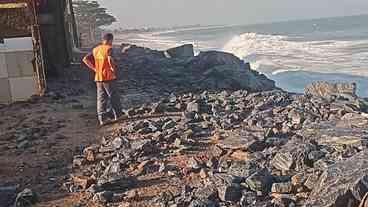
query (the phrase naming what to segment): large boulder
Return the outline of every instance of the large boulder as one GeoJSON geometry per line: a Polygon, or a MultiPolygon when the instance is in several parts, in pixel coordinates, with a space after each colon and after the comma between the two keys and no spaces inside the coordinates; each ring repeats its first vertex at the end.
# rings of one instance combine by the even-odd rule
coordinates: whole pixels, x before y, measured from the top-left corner
{"type": "Polygon", "coordinates": [[[320,82],[315,82],[306,86],[305,89],[305,94],[323,98],[328,100],[335,96],[340,97],[342,97],[350,100],[356,98],[357,98],[356,91],[356,84],[354,83],[333,83],[322,81],[318,81],[320,82]]]}
{"type": "Polygon", "coordinates": [[[194,53],[193,46],[192,44],[186,44],[181,46],[169,49],[166,52],[167,55],[168,53],[169,58],[185,58],[194,57],[194,53]]]}
{"type": "MultiPolygon", "coordinates": [[[[206,52],[202,52],[191,62],[191,66],[194,68],[198,70],[204,70],[218,66],[226,65],[228,66],[239,67],[244,66],[244,62],[238,58],[234,55],[230,53],[215,51],[208,51],[206,52]]],[[[248,67],[245,69],[249,69],[248,67]]]]}
{"type": "Polygon", "coordinates": [[[307,207],[349,207],[358,206],[360,202],[368,191],[368,159],[367,161],[368,151],[364,151],[348,159],[339,162],[329,167],[320,177],[305,205],[307,207]]]}
{"type": "Polygon", "coordinates": [[[255,71],[251,70],[250,65],[246,63],[230,53],[215,51],[201,52],[198,56],[187,58],[192,55],[192,46],[186,45],[177,48],[169,49],[172,58],[167,58],[162,52],[130,45],[122,45],[120,54],[116,59],[119,66],[119,76],[123,79],[128,76],[128,81],[122,81],[123,88],[133,87],[136,89],[142,88],[144,90],[148,90],[151,94],[155,92],[160,93],[157,95],[163,95],[163,91],[170,93],[176,93],[203,90],[218,90],[222,89],[231,90],[245,89],[251,91],[262,91],[275,89],[275,82],[262,75],[255,71]]]}
{"type": "Polygon", "coordinates": [[[201,86],[201,88],[218,89],[247,89],[251,91],[262,91],[275,89],[275,82],[267,78],[263,75],[259,75],[258,73],[251,70],[250,65],[245,63],[241,60],[232,54],[223,52],[215,51],[210,51],[206,52],[202,52],[190,62],[187,66],[189,70],[193,71],[193,74],[199,75],[197,81],[201,86]]]}

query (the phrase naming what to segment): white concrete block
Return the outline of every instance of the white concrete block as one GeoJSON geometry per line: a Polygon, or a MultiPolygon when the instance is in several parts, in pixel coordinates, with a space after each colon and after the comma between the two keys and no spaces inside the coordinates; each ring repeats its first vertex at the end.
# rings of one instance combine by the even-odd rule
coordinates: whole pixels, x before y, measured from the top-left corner
{"type": "Polygon", "coordinates": [[[19,51],[15,52],[9,52],[5,53],[5,57],[7,65],[8,76],[11,77],[16,77],[33,76],[34,71],[32,62],[33,56],[33,52],[31,51],[19,51]]]}
{"type": "Polygon", "coordinates": [[[5,54],[0,52],[0,78],[6,78],[8,77],[7,66],[5,56],[5,54]]]}
{"type": "Polygon", "coordinates": [[[8,78],[0,78],[0,103],[6,103],[6,104],[11,102],[10,86],[8,78]]]}
{"type": "Polygon", "coordinates": [[[33,95],[37,94],[36,83],[34,77],[22,77],[20,78],[9,78],[12,101],[23,101],[28,99],[33,95]]]}
{"type": "Polygon", "coordinates": [[[32,42],[32,38],[30,37],[25,37],[21,38],[12,38],[4,39],[4,45],[6,50],[31,50],[33,47],[32,42]]]}

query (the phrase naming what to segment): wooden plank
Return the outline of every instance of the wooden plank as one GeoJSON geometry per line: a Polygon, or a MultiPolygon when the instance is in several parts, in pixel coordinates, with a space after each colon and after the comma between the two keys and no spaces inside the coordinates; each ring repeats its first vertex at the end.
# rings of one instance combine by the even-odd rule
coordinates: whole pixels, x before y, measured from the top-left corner
{"type": "Polygon", "coordinates": [[[5,3],[1,4],[0,2],[0,9],[14,9],[25,8],[27,7],[27,3],[5,3]]]}

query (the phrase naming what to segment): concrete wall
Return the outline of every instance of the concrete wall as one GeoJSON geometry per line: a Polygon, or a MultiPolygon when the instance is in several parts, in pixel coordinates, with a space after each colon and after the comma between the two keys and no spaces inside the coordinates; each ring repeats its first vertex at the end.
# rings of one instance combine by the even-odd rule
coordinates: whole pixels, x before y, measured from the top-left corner
{"type": "Polygon", "coordinates": [[[5,40],[5,44],[0,44],[0,103],[9,103],[17,101],[23,101],[29,99],[33,95],[37,94],[36,80],[34,75],[34,71],[32,63],[33,57],[33,51],[28,47],[32,44],[29,44],[30,39],[24,39],[17,41],[14,39],[10,41],[5,40]],[[11,42],[18,43],[15,45],[11,43],[11,42]],[[19,43],[24,42],[24,45],[19,43]]]}

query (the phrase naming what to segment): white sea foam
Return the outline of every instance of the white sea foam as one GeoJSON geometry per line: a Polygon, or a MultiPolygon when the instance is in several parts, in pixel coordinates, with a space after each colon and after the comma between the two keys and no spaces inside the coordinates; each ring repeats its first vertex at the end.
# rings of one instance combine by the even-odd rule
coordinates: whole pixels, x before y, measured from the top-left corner
{"type": "Polygon", "coordinates": [[[194,47],[194,54],[197,55],[206,47],[206,49],[211,47],[212,46],[205,42],[193,41],[187,41],[174,39],[176,38],[172,36],[161,35],[163,34],[160,32],[153,32],[155,33],[150,33],[134,34],[134,36],[131,35],[127,37],[119,36],[118,36],[117,40],[117,44],[124,43],[128,43],[137,45],[157,50],[166,50],[170,48],[177,47],[186,44],[192,44],[194,47]]]}
{"type": "Polygon", "coordinates": [[[160,35],[159,31],[154,33],[146,33],[136,34],[133,36],[126,37],[118,36],[117,41],[118,45],[120,43],[127,43],[134,44],[145,47],[158,50],[164,50],[175,47],[185,44],[193,44],[194,46],[195,52],[198,53],[199,51],[199,46],[197,45],[202,45],[204,44],[194,41],[190,41],[178,40],[171,36],[166,36],[160,35]]]}
{"type": "Polygon", "coordinates": [[[286,72],[290,72],[303,71],[299,69],[278,69],[280,70],[276,70],[272,72],[272,75],[276,75],[286,72]]]}
{"type": "MultiPolygon", "coordinates": [[[[217,49],[232,53],[244,60],[251,63],[252,68],[268,74],[277,74],[288,71],[306,70],[307,71],[323,73],[342,73],[363,76],[368,76],[368,71],[366,67],[368,64],[368,51],[353,53],[354,49],[368,44],[368,42],[363,40],[351,41],[334,40],[318,41],[303,41],[303,37],[298,38],[294,37],[291,39],[299,41],[292,41],[288,36],[274,35],[266,35],[254,33],[245,33],[234,37],[222,47],[214,40],[210,40],[201,42],[194,40],[181,40],[176,37],[175,33],[182,30],[172,30],[170,31],[164,31],[149,33],[135,34],[126,38],[120,38],[121,42],[136,44],[142,46],[160,50],[164,50],[184,44],[193,44],[197,55],[200,51],[217,49]]],[[[193,30],[198,30],[198,28],[189,28],[182,31],[193,30]]],[[[199,28],[205,30],[208,28],[199,28]]]]}
{"type": "Polygon", "coordinates": [[[287,36],[273,35],[265,35],[253,33],[245,33],[232,38],[223,48],[224,51],[232,53],[239,57],[252,63],[253,68],[263,70],[274,70],[273,73],[279,73],[283,71],[308,70],[307,71],[328,73],[335,72],[368,76],[368,72],[365,67],[368,63],[367,55],[360,53],[353,56],[351,48],[357,45],[367,43],[363,41],[336,41],[332,40],[324,41],[311,41],[307,42],[299,41],[289,41],[287,36]]]}

